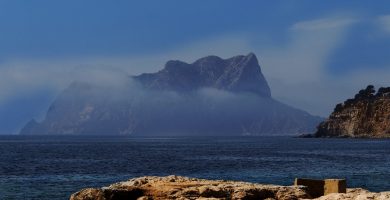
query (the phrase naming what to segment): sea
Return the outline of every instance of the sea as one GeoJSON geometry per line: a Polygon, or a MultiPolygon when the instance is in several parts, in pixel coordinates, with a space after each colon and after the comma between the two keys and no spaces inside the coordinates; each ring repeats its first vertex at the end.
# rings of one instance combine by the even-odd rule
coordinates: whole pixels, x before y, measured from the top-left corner
{"type": "Polygon", "coordinates": [[[83,188],[107,186],[112,183],[122,181],[141,176],[157,176],[176,175],[210,179],[219,179],[245,181],[259,183],[285,185],[292,185],[296,177],[321,179],[328,178],[346,178],[348,187],[360,187],[375,191],[381,191],[390,190],[390,140],[368,139],[326,139],[283,137],[146,137],[110,136],[14,136],[0,136],[0,199],[9,200],[31,199],[38,200],[69,199],[71,194],[83,188]]]}

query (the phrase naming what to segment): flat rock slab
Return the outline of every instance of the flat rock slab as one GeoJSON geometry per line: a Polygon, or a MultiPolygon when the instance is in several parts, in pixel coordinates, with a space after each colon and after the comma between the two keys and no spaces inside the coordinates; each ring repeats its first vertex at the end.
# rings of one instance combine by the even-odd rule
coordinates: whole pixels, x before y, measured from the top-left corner
{"type": "Polygon", "coordinates": [[[72,195],[70,199],[75,200],[129,200],[127,199],[142,200],[169,199],[192,200],[192,199],[217,200],[228,199],[237,200],[255,200],[259,199],[278,200],[294,200],[308,198],[310,197],[303,188],[292,186],[284,186],[257,184],[245,182],[228,181],[220,180],[208,180],[176,176],[158,177],[150,177],[144,177],[136,178],[123,182],[113,184],[107,187],[96,189],[92,188],[84,189],[72,195]]]}
{"type": "MultiPolygon", "coordinates": [[[[171,199],[186,200],[276,200],[301,200],[312,199],[305,187],[291,186],[285,186],[258,184],[245,182],[218,180],[209,180],[175,176],[158,177],[154,176],[148,176],[131,179],[126,181],[113,184],[107,187],[99,188],[89,188],[81,190],[71,195],[70,200],[167,200],[171,199]]],[[[354,189],[347,189],[346,193],[336,193],[323,196],[315,199],[317,200],[389,200],[390,198],[390,192],[373,193],[363,189],[356,188],[354,189]]]]}

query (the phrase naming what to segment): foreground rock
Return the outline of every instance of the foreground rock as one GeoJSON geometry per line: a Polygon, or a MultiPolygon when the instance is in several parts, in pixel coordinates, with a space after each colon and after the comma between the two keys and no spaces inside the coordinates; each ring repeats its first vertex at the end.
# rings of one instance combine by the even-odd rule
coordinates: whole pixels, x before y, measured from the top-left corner
{"type": "Polygon", "coordinates": [[[359,188],[355,188],[351,189],[347,189],[347,193],[337,193],[331,194],[317,198],[315,199],[318,200],[389,200],[390,198],[390,192],[385,192],[375,193],[359,188]]]}
{"type": "Polygon", "coordinates": [[[317,131],[314,136],[317,137],[346,137],[369,138],[390,138],[390,88],[380,88],[376,94],[374,88],[374,87],[370,85],[366,89],[362,90],[352,99],[348,99],[344,103],[338,104],[329,118],[320,124],[317,131]]]}
{"type": "MultiPolygon", "coordinates": [[[[175,176],[160,177],[151,176],[136,178],[123,182],[113,184],[107,187],[99,188],[90,188],[84,189],[71,195],[70,200],[155,200],[168,199],[191,200],[222,200],[226,199],[235,200],[300,200],[311,199],[305,187],[287,186],[268,185],[243,182],[216,180],[209,180],[175,176]]],[[[390,199],[390,192],[373,193],[363,189],[347,189],[347,193],[336,193],[316,198],[316,200],[363,200],[367,199],[374,200],[386,200],[390,199]]]]}
{"type": "Polygon", "coordinates": [[[219,199],[246,200],[256,199],[293,200],[309,198],[310,197],[303,188],[291,186],[285,186],[267,185],[242,182],[215,180],[208,180],[191,178],[176,176],[168,176],[166,177],[144,177],[132,179],[128,181],[118,183],[99,189],[84,189],[72,195],[70,199],[73,200],[117,200],[132,199],[136,200],[163,199],[182,199],[180,200],[201,199],[215,200],[219,199]]]}

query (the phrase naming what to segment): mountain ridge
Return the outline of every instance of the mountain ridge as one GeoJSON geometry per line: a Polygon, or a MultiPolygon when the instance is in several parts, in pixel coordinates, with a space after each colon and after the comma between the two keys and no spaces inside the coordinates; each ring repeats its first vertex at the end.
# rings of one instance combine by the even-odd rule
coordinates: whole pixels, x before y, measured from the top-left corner
{"type": "Polygon", "coordinates": [[[264,97],[271,97],[271,91],[260,69],[257,58],[253,53],[249,53],[247,56],[236,56],[227,59],[223,59],[217,56],[207,56],[197,60],[191,64],[176,60],[171,60],[166,63],[163,69],[155,73],[146,73],[133,77],[137,80],[144,84],[149,89],[162,89],[185,90],[191,90],[203,87],[209,87],[232,91],[254,92],[264,97]],[[173,83],[170,82],[172,77],[176,77],[173,83]],[[184,75],[186,79],[179,79],[183,77],[184,75]],[[151,79],[154,79],[151,83],[151,79]]]}

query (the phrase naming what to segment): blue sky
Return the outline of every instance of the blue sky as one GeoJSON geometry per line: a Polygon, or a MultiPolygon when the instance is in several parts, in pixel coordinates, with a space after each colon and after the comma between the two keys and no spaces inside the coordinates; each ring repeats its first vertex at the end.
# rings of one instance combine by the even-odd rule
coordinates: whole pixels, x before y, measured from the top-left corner
{"type": "Polygon", "coordinates": [[[160,1],[127,1],[69,0],[65,1],[39,0],[34,1],[0,0],[0,134],[14,133],[31,118],[43,118],[46,109],[55,96],[73,80],[91,78],[105,80],[107,75],[121,71],[131,74],[156,71],[162,67],[167,60],[176,59],[191,62],[200,57],[212,54],[226,58],[231,56],[253,52],[258,56],[264,74],[269,82],[274,98],[317,115],[325,116],[329,114],[335,104],[351,96],[357,91],[368,84],[379,86],[390,85],[390,10],[390,3],[386,1],[378,1],[374,3],[366,1],[239,1],[221,0],[199,1],[168,0],[160,1]]]}

